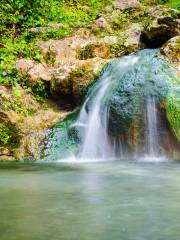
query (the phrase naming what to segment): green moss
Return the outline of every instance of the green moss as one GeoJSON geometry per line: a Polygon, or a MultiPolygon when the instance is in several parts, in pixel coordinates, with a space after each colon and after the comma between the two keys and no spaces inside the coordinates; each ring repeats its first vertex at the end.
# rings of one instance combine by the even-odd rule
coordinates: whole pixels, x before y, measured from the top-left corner
{"type": "Polygon", "coordinates": [[[76,138],[75,134],[76,135],[74,131],[69,129],[71,125],[75,120],[79,111],[78,110],[75,112],[70,114],[63,119],[62,119],[56,124],[52,130],[50,135],[48,138],[48,143],[44,152],[44,158],[48,160],[49,158],[52,162],[52,159],[55,159],[62,158],[71,153],[77,152],[78,148],[78,144],[75,138],[76,138]]]}
{"type": "Polygon", "coordinates": [[[175,135],[180,142],[180,97],[179,99],[180,93],[179,89],[180,83],[180,78],[173,77],[168,79],[171,85],[171,87],[169,90],[166,100],[166,111],[168,120],[175,135]]]}
{"type": "Polygon", "coordinates": [[[0,145],[3,146],[15,148],[19,147],[20,143],[20,136],[17,129],[16,128],[16,127],[11,124],[2,122],[0,122],[0,145]]]}

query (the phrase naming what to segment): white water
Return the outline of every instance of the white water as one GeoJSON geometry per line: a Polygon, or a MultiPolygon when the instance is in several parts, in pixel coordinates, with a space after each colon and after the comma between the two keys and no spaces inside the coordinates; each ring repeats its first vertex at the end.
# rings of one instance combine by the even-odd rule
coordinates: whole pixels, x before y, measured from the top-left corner
{"type": "Polygon", "coordinates": [[[159,139],[158,132],[158,124],[157,113],[156,100],[154,96],[150,96],[147,100],[146,119],[146,151],[145,155],[141,160],[148,162],[163,162],[167,160],[164,156],[160,156],[159,151],[159,144],[158,137],[159,139]]]}
{"type": "Polygon", "coordinates": [[[157,157],[158,155],[158,134],[157,119],[157,115],[156,102],[155,97],[151,96],[152,97],[148,97],[147,102],[147,152],[150,157],[157,157]]]}
{"type": "MultiPolygon", "coordinates": [[[[107,124],[108,114],[108,107],[104,107],[103,111],[104,112],[100,114],[102,104],[105,96],[111,88],[116,81],[116,79],[111,78],[112,73],[108,71],[101,80],[93,90],[90,95],[87,99],[83,106],[77,121],[73,126],[84,127],[85,133],[82,139],[82,143],[80,149],[79,157],[82,159],[114,159],[116,154],[115,153],[115,143],[110,142],[108,134],[107,124]],[[92,104],[88,112],[87,110],[87,104],[93,95],[93,99],[92,104]]],[[[123,76],[127,71],[129,69],[137,62],[138,58],[134,56],[129,56],[122,59],[116,67],[121,69],[120,74],[123,76]]],[[[113,71],[117,72],[117,69],[113,69],[113,71]]],[[[122,152],[119,148],[120,154],[122,152]]]]}

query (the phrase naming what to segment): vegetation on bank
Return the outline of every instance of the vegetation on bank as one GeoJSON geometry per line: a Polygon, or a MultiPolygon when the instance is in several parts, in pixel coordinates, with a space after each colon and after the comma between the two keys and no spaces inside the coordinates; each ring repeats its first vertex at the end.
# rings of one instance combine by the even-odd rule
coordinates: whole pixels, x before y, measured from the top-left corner
{"type": "MultiPolygon", "coordinates": [[[[61,39],[65,37],[73,35],[80,28],[84,28],[88,29],[96,19],[100,17],[104,13],[108,13],[107,7],[112,5],[112,0],[1,0],[0,19],[0,87],[3,85],[10,89],[13,97],[11,99],[7,99],[0,94],[0,97],[2,101],[2,109],[9,110],[14,110],[18,115],[31,116],[35,110],[25,106],[23,99],[19,90],[19,86],[23,88],[26,92],[31,94],[41,103],[45,100],[48,94],[44,84],[40,79],[33,87],[29,84],[27,76],[17,73],[16,66],[17,59],[24,58],[33,60],[37,62],[43,62],[45,60],[36,44],[39,40],[57,39],[61,39]]],[[[142,10],[142,16],[137,15],[138,10],[131,8],[133,9],[127,9],[121,12],[116,20],[112,21],[113,26],[115,30],[110,34],[114,35],[117,34],[119,30],[124,31],[129,23],[134,22],[146,21],[147,17],[142,10]]],[[[2,122],[0,125],[0,146],[18,147],[20,143],[20,137],[16,128],[16,126],[2,122]]],[[[179,0],[143,0],[141,1],[142,6],[149,6],[162,5],[174,8],[180,9],[180,5],[179,0]]],[[[121,46],[114,44],[111,49],[112,55],[115,53],[120,51],[121,46]]],[[[91,53],[90,48],[85,48],[82,58],[91,53]]],[[[102,36],[107,35],[106,32],[101,31],[95,34],[102,36]]],[[[77,77],[81,76],[85,72],[76,72],[77,77]]]]}
{"type": "MultiPolygon", "coordinates": [[[[46,40],[50,38],[59,39],[69,35],[80,27],[86,27],[100,15],[105,11],[105,6],[112,5],[112,0],[64,0],[60,1],[56,0],[1,0],[0,21],[0,84],[13,85],[21,84],[24,77],[18,75],[15,69],[15,63],[17,58],[26,58],[33,59],[37,61],[42,61],[43,57],[36,45],[36,42],[40,40],[46,40]],[[50,27],[43,31],[33,30],[33,27],[37,29],[41,27],[50,27]]],[[[162,4],[172,7],[179,8],[179,0],[174,0],[169,1],[165,0],[160,0],[156,1],[152,0],[144,0],[140,3],[153,5],[162,4]]],[[[126,22],[134,11],[133,9],[132,9],[123,13],[120,20],[126,22]]],[[[47,95],[43,93],[44,88],[43,85],[41,90],[40,88],[41,95],[47,95]]],[[[32,93],[37,92],[36,88],[32,89],[32,93]]],[[[37,86],[38,90],[41,86],[37,86]]]]}

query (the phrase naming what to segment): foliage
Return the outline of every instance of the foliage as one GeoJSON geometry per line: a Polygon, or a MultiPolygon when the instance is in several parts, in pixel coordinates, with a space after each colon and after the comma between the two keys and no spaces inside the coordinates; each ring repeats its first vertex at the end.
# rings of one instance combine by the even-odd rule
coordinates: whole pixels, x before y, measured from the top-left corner
{"type": "MultiPolygon", "coordinates": [[[[0,19],[0,84],[10,85],[14,85],[18,82],[20,78],[17,73],[15,68],[16,58],[26,58],[33,59],[37,61],[42,61],[43,57],[36,45],[37,40],[46,40],[50,38],[58,39],[70,35],[74,28],[84,26],[94,20],[104,7],[106,5],[111,3],[111,0],[60,0],[1,0],[0,19]],[[34,33],[29,30],[35,27],[49,27],[47,31],[34,33]],[[60,29],[51,29],[51,26],[60,23],[64,26],[60,29]]],[[[35,88],[31,89],[40,101],[45,97],[45,91],[43,85],[39,82],[35,88]]]]}
{"type": "Polygon", "coordinates": [[[178,0],[144,0],[140,1],[144,4],[151,5],[164,5],[168,7],[180,10],[180,1],[178,0]]]}
{"type": "Polygon", "coordinates": [[[178,0],[173,0],[169,1],[166,5],[166,6],[180,10],[180,1],[178,0]]]}
{"type": "Polygon", "coordinates": [[[13,125],[6,123],[1,122],[0,125],[0,145],[5,146],[10,146],[15,148],[19,146],[20,142],[20,137],[17,130],[13,125]]]}

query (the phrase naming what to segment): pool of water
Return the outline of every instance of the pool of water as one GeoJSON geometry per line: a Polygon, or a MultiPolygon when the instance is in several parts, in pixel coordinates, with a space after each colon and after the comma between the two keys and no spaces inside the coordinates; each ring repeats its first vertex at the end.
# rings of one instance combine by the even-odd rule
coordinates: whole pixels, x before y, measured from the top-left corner
{"type": "Polygon", "coordinates": [[[176,240],[180,239],[180,164],[177,162],[147,163],[143,162],[117,161],[112,162],[68,164],[61,163],[55,164],[0,164],[0,240],[106,240],[176,240]]]}

